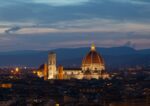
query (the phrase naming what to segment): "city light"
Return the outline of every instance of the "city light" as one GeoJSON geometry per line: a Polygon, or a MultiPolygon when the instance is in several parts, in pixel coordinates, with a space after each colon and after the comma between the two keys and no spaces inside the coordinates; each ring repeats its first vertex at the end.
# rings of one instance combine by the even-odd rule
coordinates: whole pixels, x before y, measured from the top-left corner
{"type": "Polygon", "coordinates": [[[15,70],[18,74],[19,71],[19,67],[16,67],[15,70]]]}

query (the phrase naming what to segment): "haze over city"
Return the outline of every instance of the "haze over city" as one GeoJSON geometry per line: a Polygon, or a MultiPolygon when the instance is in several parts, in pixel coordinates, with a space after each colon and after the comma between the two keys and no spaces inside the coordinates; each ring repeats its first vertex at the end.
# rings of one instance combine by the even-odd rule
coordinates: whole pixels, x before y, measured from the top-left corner
{"type": "Polygon", "coordinates": [[[0,3],[0,51],[30,50],[48,50],[58,48],[68,48],[85,47],[89,47],[93,41],[98,47],[115,47],[124,46],[131,47],[137,49],[146,49],[150,48],[150,19],[150,4],[149,0],[1,0],[0,3]]]}

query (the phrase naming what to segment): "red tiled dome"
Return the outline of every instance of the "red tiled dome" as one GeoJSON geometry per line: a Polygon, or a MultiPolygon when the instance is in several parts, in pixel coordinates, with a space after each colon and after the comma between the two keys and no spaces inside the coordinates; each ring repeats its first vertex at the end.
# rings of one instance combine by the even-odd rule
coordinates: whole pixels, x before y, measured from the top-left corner
{"type": "Polygon", "coordinates": [[[101,56],[95,51],[90,51],[85,57],[82,62],[82,65],[95,64],[100,64],[100,65],[104,64],[104,62],[101,56]]]}
{"type": "Polygon", "coordinates": [[[89,53],[83,58],[82,65],[82,70],[104,70],[105,68],[104,61],[100,54],[97,53],[95,47],[94,43],[91,47],[91,49],[89,53]]]}

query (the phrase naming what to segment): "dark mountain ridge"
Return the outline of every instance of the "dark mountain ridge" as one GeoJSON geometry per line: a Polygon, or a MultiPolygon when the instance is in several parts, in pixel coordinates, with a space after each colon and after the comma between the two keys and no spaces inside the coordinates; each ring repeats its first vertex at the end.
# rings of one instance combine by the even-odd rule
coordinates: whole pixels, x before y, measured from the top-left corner
{"type": "MultiPolygon", "coordinates": [[[[67,67],[80,67],[82,62],[83,57],[89,52],[90,48],[84,47],[86,48],[65,48],[50,50],[45,51],[33,50],[14,51],[4,52],[0,52],[0,66],[15,66],[17,65],[22,66],[37,67],[42,64],[46,62],[47,62],[48,53],[51,51],[52,51],[56,52],[57,56],[57,65],[63,65],[67,67]]],[[[145,66],[150,64],[150,49],[138,50],[128,47],[113,47],[111,48],[97,48],[97,50],[103,57],[105,61],[107,68],[125,67],[128,66],[137,66],[135,65],[145,66]]]]}

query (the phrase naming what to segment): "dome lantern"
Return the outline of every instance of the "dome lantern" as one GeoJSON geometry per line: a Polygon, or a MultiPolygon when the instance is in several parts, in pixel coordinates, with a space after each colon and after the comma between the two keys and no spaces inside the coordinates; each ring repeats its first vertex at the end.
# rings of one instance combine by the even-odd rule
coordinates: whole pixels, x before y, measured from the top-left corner
{"type": "Polygon", "coordinates": [[[91,46],[91,51],[96,51],[96,48],[94,42],[91,46]]]}

